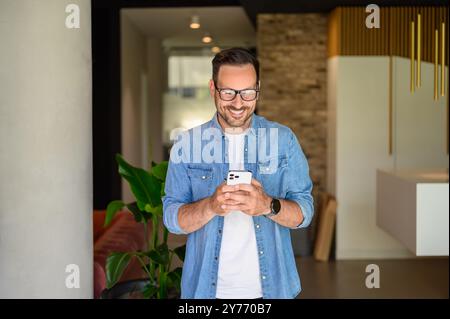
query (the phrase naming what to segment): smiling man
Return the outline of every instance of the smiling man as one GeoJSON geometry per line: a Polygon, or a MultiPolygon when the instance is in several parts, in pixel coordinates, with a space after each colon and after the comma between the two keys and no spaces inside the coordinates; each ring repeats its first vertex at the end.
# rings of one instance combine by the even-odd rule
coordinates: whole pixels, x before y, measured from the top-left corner
{"type": "Polygon", "coordinates": [[[173,146],[165,185],[164,210],[164,223],[171,233],[188,234],[186,253],[182,276],[181,298],[255,299],[260,298],[294,298],[302,291],[291,244],[290,229],[306,227],[310,224],[313,214],[312,185],[307,161],[296,137],[289,128],[254,114],[259,94],[259,61],[248,51],[238,47],[219,52],[212,61],[213,73],[209,86],[217,111],[210,121],[188,131],[188,141],[204,136],[195,131],[207,132],[216,131],[210,141],[194,141],[183,149],[185,161],[175,161],[179,156],[180,149],[173,146]],[[252,172],[252,184],[226,185],[224,180],[230,170],[246,170],[252,172]],[[199,151],[204,156],[206,147],[213,143],[213,150],[221,150],[219,161],[193,161],[199,151]],[[193,146],[200,142],[200,149],[193,146]],[[268,147],[270,156],[266,155],[268,147]]]}

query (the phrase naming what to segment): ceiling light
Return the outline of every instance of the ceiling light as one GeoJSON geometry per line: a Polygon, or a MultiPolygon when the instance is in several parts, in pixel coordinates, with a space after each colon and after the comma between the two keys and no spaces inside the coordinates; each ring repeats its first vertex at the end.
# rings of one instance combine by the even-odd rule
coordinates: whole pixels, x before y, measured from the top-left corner
{"type": "Polygon", "coordinates": [[[193,29],[199,29],[200,27],[200,25],[199,16],[195,15],[191,17],[190,28],[193,29]]]}
{"type": "Polygon", "coordinates": [[[209,34],[205,34],[202,39],[202,42],[205,43],[210,43],[212,42],[212,38],[209,34]]]}
{"type": "Polygon", "coordinates": [[[220,52],[221,51],[220,47],[216,46],[215,46],[211,48],[212,53],[216,54],[220,52]]]}

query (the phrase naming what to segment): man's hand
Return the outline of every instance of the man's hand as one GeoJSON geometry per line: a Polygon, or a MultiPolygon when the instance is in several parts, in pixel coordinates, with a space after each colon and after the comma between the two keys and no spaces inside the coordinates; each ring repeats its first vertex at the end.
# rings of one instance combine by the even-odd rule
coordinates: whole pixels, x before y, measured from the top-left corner
{"type": "Polygon", "coordinates": [[[231,192],[237,191],[236,190],[235,186],[231,185],[227,185],[226,181],[217,187],[213,195],[209,199],[209,209],[217,215],[224,216],[228,214],[232,210],[223,209],[228,205],[235,205],[239,203],[229,198],[230,191],[231,192]]]}
{"type": "Polygon", "coordinates": [[[241,184],[235,185],[233,191],[224,194],[224,198],[232,201],[228,201],[222,205],[222,209],[227,212],[232,211],[238,210],[252,216],[255,216],[267,214],[270,212],[270,204],[272,199],[265,193],[261,184],[256,179],[252,179],[251,184],[241,184]]]}
{"type": "Polygon", "coordinates": [[[217,187],[213,195],[202,199],[192,203],[182,205],[179,210],[178,215],[178,222],[180,227],[184,232],[189,233],[193,232],[201,228],[217,215],[223,216],[227,215],[230,211],[224,210],[221,206],[227,204],[233,205],[238,203],[225,197],[230,191],[234,191],[234,187],[226,184],[227,183],[223,183],[217,187]]]}

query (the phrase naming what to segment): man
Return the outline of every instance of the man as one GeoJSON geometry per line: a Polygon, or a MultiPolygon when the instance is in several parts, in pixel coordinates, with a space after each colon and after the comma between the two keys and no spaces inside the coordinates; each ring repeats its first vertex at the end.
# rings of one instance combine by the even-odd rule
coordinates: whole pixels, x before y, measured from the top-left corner
{"type": "Polygon", "coordinates": [[[309,175],[308,164],[296,137],[289,128],[254,114],[259,92],[259,61],[248,51],[239,47],[219,52],[213,59],[213,77],[209,84],[210,93],[214,100],[217,111],[212,120],[181,135],[172,148],[165,187],[164,208],[164,222],[169,231],[176,234],[188,234],[186,253],[182,275],[181,298],[237,298],[241,299],[266,298],[294,298],[302,291],[291,244],[290,229],[306,227],[310,224],[313,214],[312,184],[309,175]],[[252,172],[252,184],[228,185],[224,182],[229,170],[246,170],[252,172]]]}

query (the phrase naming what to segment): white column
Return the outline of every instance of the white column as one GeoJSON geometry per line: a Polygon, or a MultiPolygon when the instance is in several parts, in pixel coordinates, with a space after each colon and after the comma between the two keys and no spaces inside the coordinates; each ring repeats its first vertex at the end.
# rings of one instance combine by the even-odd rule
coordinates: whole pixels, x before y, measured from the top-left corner
{"type": "Polygon", "coordinates": [[[92,184],[92,139],[91,20],[90,0],[1,0],[0,5],[0,264],[0,298],[93,298],[92,184]],[[71,3],[78,5],[80,10],[80,28],[66,29],[66,5],[71,3]],[[79,268],[80,288],[66,288],[66,266],[75,263],[79,268]]]}

